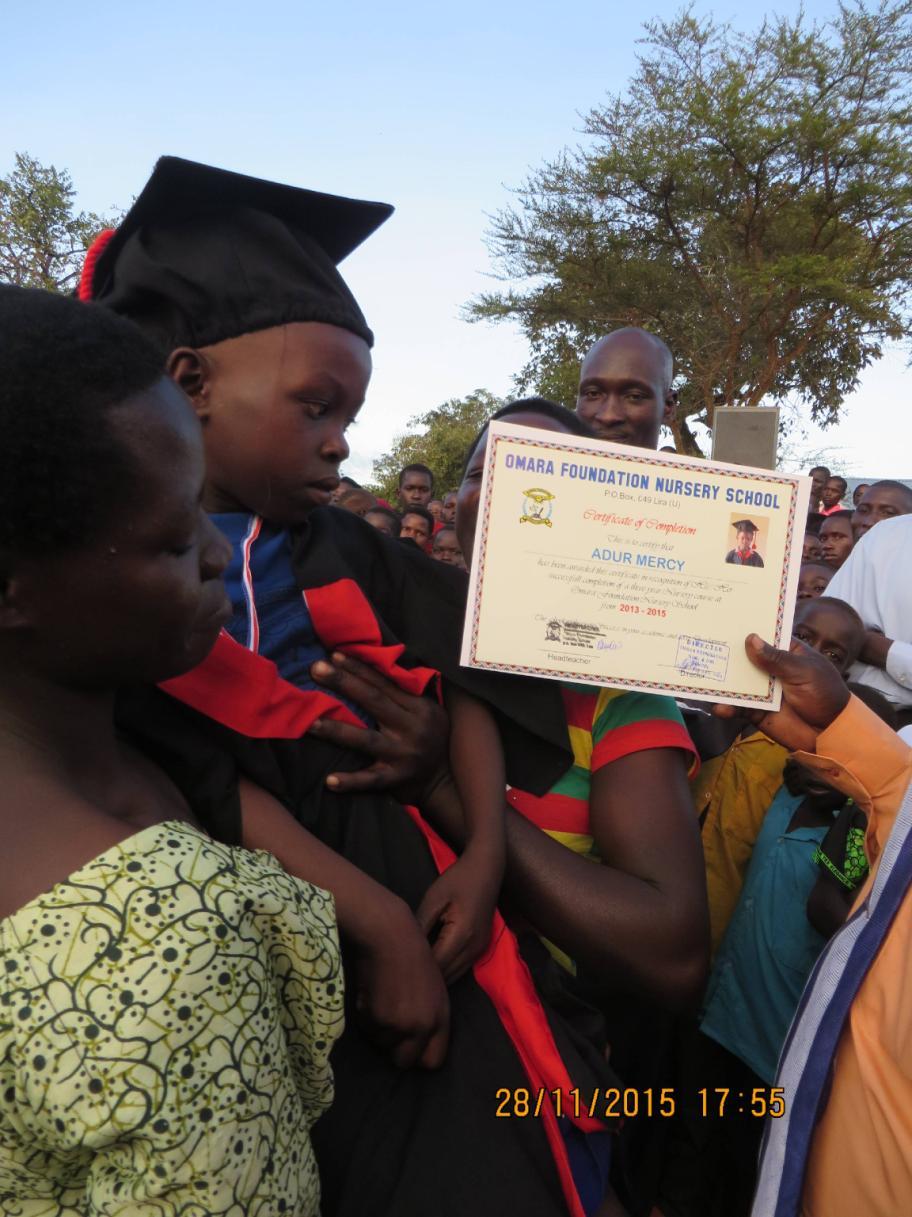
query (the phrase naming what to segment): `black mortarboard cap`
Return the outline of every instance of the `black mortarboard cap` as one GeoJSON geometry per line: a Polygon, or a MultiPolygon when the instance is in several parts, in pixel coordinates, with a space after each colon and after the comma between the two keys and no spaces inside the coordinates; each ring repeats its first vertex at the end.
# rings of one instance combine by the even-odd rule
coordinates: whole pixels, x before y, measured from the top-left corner
{"type": "Polygon", "coordinates": [[[90,250],[79,292],[81,298],[95,300],[136,321],[167,350],[183,345],[202,347],[250,332],[298,321],[319,321],[346,328],[372,344],[374,338],[354,297],[336,267],[393,213],[390,205],[335,196],[263,180],[174,157],[163,157],[121,224],[105,242],[90,250]]]}
{"type": "Polygon", "coordinates": [[[749,519],[743,519],[738,521],[733,522],[732,527],[739,531],[753,532],[755,533],[760,531],[759,526],[749,519]]]}

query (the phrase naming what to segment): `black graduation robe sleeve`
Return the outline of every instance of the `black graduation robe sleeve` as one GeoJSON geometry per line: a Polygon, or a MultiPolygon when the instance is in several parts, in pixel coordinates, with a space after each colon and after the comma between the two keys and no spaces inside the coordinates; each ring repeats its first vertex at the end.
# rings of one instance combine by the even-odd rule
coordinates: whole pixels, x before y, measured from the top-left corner
{"type": "Polygon", "coordinates": [[[417,663],[435,668],[450,682],[487,703],[494,712],[504,749],[508,782],[540,796],[548,791],[572,763],[563,702],[558,682],[462,667],[459,660],[468,584],[466,572],[429,558],[416,547],[401,545],[351,513],[333,507],[314,510],[306,527],[295,533],[292,561],[300,588],[323,587],[346,578],[354,580],[368,597],[385,639],[406,645],[405,667],[417,663]]]}

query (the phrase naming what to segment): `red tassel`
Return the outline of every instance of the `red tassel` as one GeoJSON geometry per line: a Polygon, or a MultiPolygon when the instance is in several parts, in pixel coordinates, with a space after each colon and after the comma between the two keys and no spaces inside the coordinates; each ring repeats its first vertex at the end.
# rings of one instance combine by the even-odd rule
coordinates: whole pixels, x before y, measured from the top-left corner
{"type": "Polygon", "coordinates": [[[104,230],[95,238],[87,251],[77,290],[77,298],[84,302],[90,302],[93,297],[93,277],[98,260],[117,231],[115,228],[109,228],[104,230]]]}

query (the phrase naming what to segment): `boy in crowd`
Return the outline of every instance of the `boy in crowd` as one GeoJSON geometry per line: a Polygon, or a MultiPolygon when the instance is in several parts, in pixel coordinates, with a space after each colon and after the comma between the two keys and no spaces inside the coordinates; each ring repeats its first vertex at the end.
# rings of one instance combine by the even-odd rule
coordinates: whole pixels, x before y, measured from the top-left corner
{"type": "Polygon", "coordinates": [[[822,560],[822,549],[819,538],[816,533],[809,531],[804,534],[802,553],[802,563],[820,563],[822,560]]]}
{"type": "Polygon", "coordinates": [[[864,495],[870,488],[870,484],[864,483],[859,483],[855,488],[852,495],[853,503],[853,508],[857,508],[864,495]]]}
{"type": "Polygon", "coordinates": [[[403,513],[407,510],[417,507],[426,509],[433,495],[434,479],[432,471],[425,465],[420,463],[414,463],[404,467],[400,472],[398,482],[398,498],[400,509],[403,513]]]}
{"type": "Polygon", "coordinates": [[[808,471],[812,481],[811,491],[809,501],[809,512],[819,512],[825,486],[831,475],[829,469],[824,466],[817,466],[808,471]]]}
{"type": "Polygon", "coordinates": [[[854,537],[852,525],[853,511],[839,510],[828,515],[821,525],[819,536],[819,541],[822,553],[822,562],[834,570],[838,570],[844,563],[850,554],[854,544],[854,537]]]}
{"type": "Polygon", "coordinates": [[[892,480],[881,480],[871,485],[860,501],[853,515],[852,525],[856,544],[860,538],[880,521],[912,513],[912,488],[900,482],[892,480]]]}
{"type": "Polygon", "coordinates": [[[429,501],[427,508],[435,522],[435,526],[441,523],[442,517],[442,508],[443,504],[441,499],[435,498],[429,501]]]}
{"type": "Polygon", "coordinates": [[[797,600],[812,599],[824,595],[834,573],[833,569],[820,563],[803,562],[800,569],[797,593],[797,600]]]}
{"type": "Polygon", "coordinates": [[[441,520],[444,525],[451,528],[455,525],[457,493],[456,491],[449,491],[444,497],[442,503],[441,520]]]}
{"type": "Polygon", "coordinates": [[[455,529],[444,527],[439,530],[434,537],[432,548],[432,557],[439,561],[465,569],[466,566],[455,529]]]}
{"type": "Polygon", "coordinates": [[[821,514],[825,517],[841,509],[841,504],[847,490],[847,482],[843,477],[833,476],[827,480],[821,496],[821,514]]]}
{"type": "Polygon", "coordinates": [[[377,502],[373,495],[362,488],[349,488],[341,494],[335,505],[362,518],[377,507],[377,502]]]}
{"type": "Polygon", "coordinates": [[[419,546],[426,553],[430,552],[430,543],[434,530],[434,521],[432,516],[425,508],[418,506],[408,507],[403,513],[399,536],[403,539],[409,539],[419,546]]]}
{"type": "Polygon", "coordinates": [[[365,521],[377,530],[394,539],[399,538],[401,526],[401,519],[398,514],[390,508],[383,507],[378,505],[368,511],[364,517],[365,521]]]}

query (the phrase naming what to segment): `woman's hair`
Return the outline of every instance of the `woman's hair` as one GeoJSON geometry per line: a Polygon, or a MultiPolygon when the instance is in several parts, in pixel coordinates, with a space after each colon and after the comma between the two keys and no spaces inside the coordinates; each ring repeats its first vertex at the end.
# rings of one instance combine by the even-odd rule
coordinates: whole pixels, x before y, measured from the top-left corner
{"type": "Polygon", "coordinates": [[[39,290],[0,285],[0,550],[38,555],[68,548],[90,539],[130,494],[132,459],[111,426],[110,412],[130,397],[152,387],[164,374],[163,357],[134,324],[101,307],[39,290]]]}
{"type": "Polygon", "coordinates": [[[468,449],[462,471],[460,482],[464,477],[470,460],[491,422],[508,418],[516,414],[539,414],[557,421],[567,432],[586,438],[594,438],[594,432],[576,413],[553,401],[542,397],[532,397],[512,401],[495,411],[480,429],[468,449]]]}

